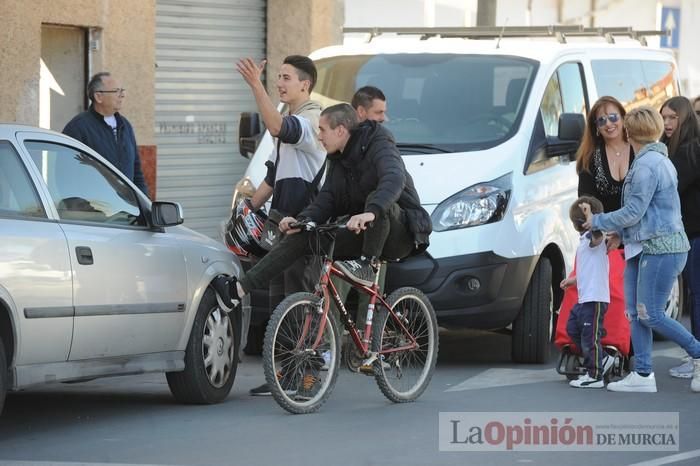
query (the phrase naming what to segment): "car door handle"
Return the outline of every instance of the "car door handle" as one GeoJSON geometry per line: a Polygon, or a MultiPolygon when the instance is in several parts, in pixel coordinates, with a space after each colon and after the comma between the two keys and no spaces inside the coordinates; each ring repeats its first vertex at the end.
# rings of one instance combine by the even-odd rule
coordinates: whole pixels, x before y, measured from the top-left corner
{"type": "Polygon", "coordinates": [[[76,253],[77,259],[79,264],[86,265],[90,265],[94,264],[92,250],[88,247],[78,246],[76,249],[76,253]]]}

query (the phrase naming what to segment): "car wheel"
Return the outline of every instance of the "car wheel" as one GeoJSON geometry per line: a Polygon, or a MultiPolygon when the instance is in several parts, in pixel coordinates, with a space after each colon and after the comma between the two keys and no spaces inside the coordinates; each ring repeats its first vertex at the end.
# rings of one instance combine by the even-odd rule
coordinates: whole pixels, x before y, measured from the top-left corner
{"type": "Polygon", "coordinates": [[[524,363],[545,363],[549,354],[549,346],[552,332],[553,310],[552,269],[548,258],[542,257],[535,268],[525,295],[522,309],[512,324],[512,349],[511,354],[513,362],[524,363]]]}
{"type": "Polygon", "coordinates": [[[179,402],[194,404],[210,404],[220,402],[228,396],[235,378],[238,362],[238,353],[240,318],[235,318],[238,313],[238,309],[226,314],[218,305],[213,291],[208,288],[199,306],[192,328],[185,355],[185,370],[180,372],[171,372],[166,374],[168,384],[173,395],[179,402]]]}
{"type": "Polygon", "coordinates": [[[7,390],[8,380],[7,362],[3,342],[0,336],[0,414],[2,414],[4,403],[5,398],[7,390]]]}

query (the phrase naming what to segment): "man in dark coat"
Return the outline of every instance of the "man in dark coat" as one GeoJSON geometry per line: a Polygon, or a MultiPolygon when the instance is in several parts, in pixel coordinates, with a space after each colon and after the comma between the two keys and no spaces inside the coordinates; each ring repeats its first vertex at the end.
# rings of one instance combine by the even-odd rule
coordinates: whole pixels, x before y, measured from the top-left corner
{"type": "MultiPolygon", "coordinates": [[[[432,225],[428,213],[422,208],[411,177],[406,170],[392,135],[386,128],[374,121],[367,121],[358,126],[356,111],[349,104],[338,104],[323,110],[319,124],[319,138],[328,152],[329,167],[324,185],[315,200],[296,217],[300,220],[309,220],[322,223],[334,218],[350,215],[346,230],[339,230],[336,237],[335,254],[337,258],[360,258],[356,260],[344,260],[336,262],[336,266],[357,283],[370,286],[373,282],[378,258],[400,259],[422,251],[427,247],[432,225]]],[[[280,221],[280,230],[288,235],[275,247],[238,282],[233,278],[214,281],[215,287],[221,298],[234,303],[250,290],[264,285],[301,255],[310,253],[308,233],[289,227],[298,219],[287,216],[280,221]]]]}
{"type": "Polygon", "coordinates": [[[109,72],[100,72],[93,76],[88,83],[87,92],[91,104],[88,110],[77,115],[63,128],[63,133],[85,144],[97,152],[111,163],[132,181],[144,194],[148,195],[148,190],[142,170],[137,146],[134,131],[128,120],[119,113],[125,93],[117,80],[109,72]]]}

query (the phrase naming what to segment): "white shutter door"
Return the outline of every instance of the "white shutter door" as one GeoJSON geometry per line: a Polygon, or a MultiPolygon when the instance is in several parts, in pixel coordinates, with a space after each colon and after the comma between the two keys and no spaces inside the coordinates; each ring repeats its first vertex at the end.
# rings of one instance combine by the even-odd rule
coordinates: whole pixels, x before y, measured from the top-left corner
{"type": "Polygon", "coordinates": [[[248,162],[238,152],[237,134],[240,112],[255,110],[255,102],[247,86],[235,69],[235,61],[248,55],[260,61],[265,55],[266,19],[266,0],[157,0],[156,29],[156,123],[155,131],[157,147],[157,199],[180,202],[184,208],[185,225],[208,236],[216,237],[219,222],[229,214],[234,185],[243,175],[248,162]]]}

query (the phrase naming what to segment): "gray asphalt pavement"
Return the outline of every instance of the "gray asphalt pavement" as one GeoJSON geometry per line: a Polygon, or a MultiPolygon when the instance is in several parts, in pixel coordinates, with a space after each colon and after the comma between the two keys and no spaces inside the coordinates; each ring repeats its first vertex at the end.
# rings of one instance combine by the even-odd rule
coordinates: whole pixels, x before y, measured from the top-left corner
{"type": "Polygon", "coordinates": [[[281,410],[271,398],[247,396],[247,391],[263,381],[260,357],[246,357],[239,369],[233,392],[224,403],[213,406],[180,406],[173,401],[163,375],[158,374],[97,380],[80,384],[60,384],[9,395],[0,422],[0,465],[101,464],[217,465],[222,464],[269,465],[441,465],[486,463],[496,465],[579,465],[604,464],[625,465],[700,465],[700,395],[689,392],[689,381],[671,379],[666,373],[681,353],[667,342],[656,343],[654,360],[659,394],[628,394],[572,389],[553,369],[555,360],[546,365],[513,365],[509,360],[510,336],[487,332],[442,333],[439,365],[430,387],[416,403],[395,405],[384,399],[372,378],[343,371],[329,400],[319,413],[297,417],[281,410]],[[604,415],[614,412],[678,412],[680,417],[680,447],[676,452],[542,452],[440,452],[438,446],[439,412],[598,412],[604,415]]]}

